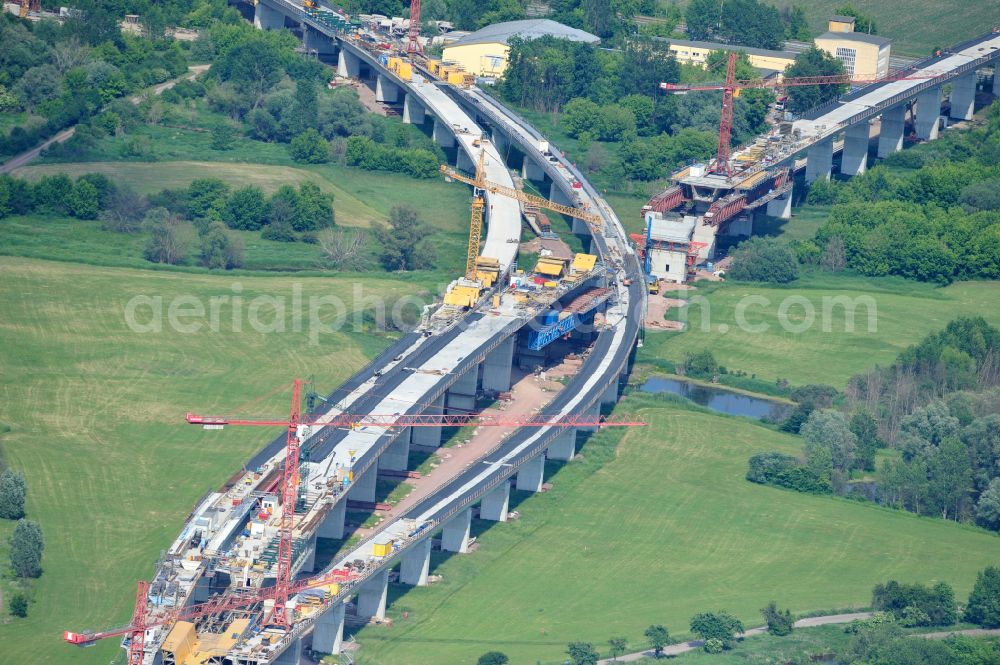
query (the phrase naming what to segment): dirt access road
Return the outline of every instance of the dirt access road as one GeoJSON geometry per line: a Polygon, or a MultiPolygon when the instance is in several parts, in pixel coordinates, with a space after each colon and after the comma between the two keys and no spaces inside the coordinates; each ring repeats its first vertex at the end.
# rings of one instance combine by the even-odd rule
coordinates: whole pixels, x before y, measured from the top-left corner
{"type": "MultiPolygon", "coordinates": [[[[75,134],[76,125],[62,131],[33,148],[12,158],[0,166],[0,173],[8,173],[27,164],[37,158],[45,149],[54,144],[64,142],[75,134]]],[[[197,65],[189,67],[188,73],[182,76],[160,84],[148,89],[155,95],[159,95],[164,91],[173,87],[180,81],[192,79],[209,68],[209,65],[197,65]]],[[[136,95],[129,98],[132,103],[138,105],[142,99],[142,95],[136,95]]]]}

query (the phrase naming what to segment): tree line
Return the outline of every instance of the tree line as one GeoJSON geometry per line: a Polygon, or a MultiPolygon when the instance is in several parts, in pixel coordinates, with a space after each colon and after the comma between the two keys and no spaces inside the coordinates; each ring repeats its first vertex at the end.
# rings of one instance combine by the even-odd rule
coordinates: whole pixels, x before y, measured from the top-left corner
{"type": "Polygon", "coordinates": [[[30,590],[29,580],[40,576],[42,572],[41,562],[45,544],[41,528],[38,523],[27,519],[25,505],[27,493],[27,486],[23,473],[7,468],[0,472],[0,519],[17,520],[10,539],[9,566],[18,583],[17,590],[6,599],[9,612],[13,616],[22,618],[27,616],[30,590]]]}
{"type": "Polygon", "coordinates": [[[832,388],[812,386],[794,396],[800,403],[781,428],[801,435],[804,445],[801,457],[774,452],[759,453],[749,460],[747,480],[806,492],[844,494],[925,515],[975,524],[993,530],[1000,530],[1000,364],[1000,332],[980,318],[957,319],[903,352],[892,365],[852,377],[843,397],[832,388]],[[876,468],[877,451],[888,446],[900,451],[898,459],[886,459],[876,468]]]}

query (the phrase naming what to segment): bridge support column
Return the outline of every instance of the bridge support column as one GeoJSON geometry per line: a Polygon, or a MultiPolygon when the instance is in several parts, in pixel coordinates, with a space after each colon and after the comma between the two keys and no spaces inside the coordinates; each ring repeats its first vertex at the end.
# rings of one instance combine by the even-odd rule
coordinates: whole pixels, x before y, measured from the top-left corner
{"type": "Polygon", "coordinates": [[[345,48],[341,48],[339,53],[338,60],[337,73],[340,77],[356,79],[360,77],[360,72],[361,62],[360,58],[350,52],[345,48]]]}
{"type": "Polygon", "coordinates": [[[965,120],[971,120],[973,116],[977,81],[976,71],[971,71],[952,81],[952,89],[950,97],[950,111],[949,116],[954,119],[965,120]]]}
{"type": "Polygon", "coordinates": [[[504,133],[494,127],[490,133],[494,144],[501,157],[505,157],[509,148],[510,141],[504,133]]]}
{"type": "Polygon", "coordinates": [[[480,518],[484,520],[507,522],[510,486],[506,479],[497,487],[485,495],[481,501],[480,518]]]}
{"type": "Polygon", "coordinates": [[[379,74],[376,81],[376,101],[386,103],[394,103],[398,101],[399,88],[387,77],[379,74]]]}
{"type": "Polygon", "coordinates": [[[531,158],[525,155],[522,168],[522,177],[525,179],[537,182],[543,182],[545,177],[545,173],[542,167],[531,158]]]}
{"type": "Polygon", "coordinates": [[[302,572],[313,572],[315,568],[316,555],[317,537],[315,534],[308,543],[304,561],[301,567],[302,572]]]}
{"type": "Polygon", "coordinates": [[[459,553],[467,553],[468,549],[471,526],[471,508],[466,508],[450,519],[445,525],[442,532],[441,549],[445,551],[459,553]]]}
{"type": "MultiPolygon", "coordinates": [[[[413,445],[432,447],[438,447],[441,443],[441,425],[427,426],[413,427],[411,441],[413,445]]],[[[423,413],[430,415],[438,415],[443,414],[444,410],[445,395],[443,393],[424,409],[423,413]]]]}
{"type": "Polygon", "coordinates": [[[379,457],[378,464],[378,468],[396,471],[405,471],[408,466],[410,443],[412,428],[406,427],[400,434],[379,457]]]}
{"type": "Polygon", "coordinates": [[[343,635],[345,608],[344,602],[337,602],[322,613],[315,623],[312,642],[312,649],[317,652],[335,654],[340,653],[343,635]]]}
{"type": "Polygon", "coordinates": [[[831,138],[828,138],[815,144],[808,149],[805,179],[807,183],[812,182],[820,178],[829,180],[832,169],[833,144],[831,138]]]}
{"type": "Polygon", "coordinates": [[[388,568],[370,577],[360,588],[357,601],[357,616],[364,618],[374,618],[380,621],[385,618],[388,582],[388,568]]]}
{"type": "Polygon", "coordinates": [[[286,650],[275,660],[273,661],[273,665],[298,665],[301,659],[302,645],[301,637],[293,640],[286,650]]]}
{"type": "Polygon", "coordinates": [[[845,139],[841,165],[841,174],[854,176],[863,174],[866,170],[869,145],[869,121],[864,121],[846,128],[845,139]]]}
{"type": "Polygon", "coordinates": [[[994,69],[992,87],[992,94],[996,97],[1000,97],[1000,64],[994,65],[994,69]]]}
{"type": "Polygon", "coordinates": [[[516,489],[522,491],[538,492],[542,488],[544,473],[544,465],[545,457],[543,453],[521,465],[517,472],[516,479],[516,489]]]}
{"type": "Polygon", "coordinates": [[[342,499],[333,506],[324,518],[317,531],[317,536],[321,538],[336,539],[342,539],[344,535],[346,506],[346,500],[342,499]]]}
{"type": "Polygon", "coordinates": [[[360,476],[355,475],[348,491],[348,499],[356,501],[369,502],[374,502],[376,498],[377,467],[374,465],[365,470],[360,476]]]}
{"type": "Polygon", "coordinates": [[[789,219],[791,216],[793,190],[790,190],[783,195],[768,202],[766,208],[766,215],[773,217],[777,217],[783,219],[789,219]]]}
{"type": "Polygon", "coordinates": [[[425,122],[426,116],[425,108],[415,99],[414,95],[410,93],[405,94],[403,109],[403,122],[409,124],[414,124],[421,125],[425,122]]]}
{"type": "Polygon", "coordinates": [[[474,173],[476,169],[476,165],[472,158],[470,157],[462,147],[458,147],[457,154],[456,165],[458,170],[470,173],[474,173]]]}
{"type": "Polygon", "coordinates": [[[268,6],[262,2],[258,2],[255,6],[254,13],[254,26],[259,29],[264,30],[282,29],[284,27],[285,19],[284,15],[278,10],[268,6]]]}
{"type": "Polygon", "coordinates": [[[935,86],[922,91],[917,98],[916,133],[919,139],[930,141],[938,138],[939,130],[939,119],[941,111],[941,86],[935,86]]]}
{"type": "Polygon", "coordinates": [[[303,26],[303,45],[308,56],[314,53],[317,55],[330,55],[338,51],[335,41],[318,31],[313,30],[306,26],[303,26]]]}
{"type": "Polygon", "coordinates": [[[575,204],[570,197],[568,197],[557,183],[553,182],[550,186],[549,199],[551,202],[562,205],[572,206],[575,204]]]}
{"type": "Polygon", "coordinates": [[[433,140],[443,148],[447,148],[454,147],[456,143],[456,139],[454,134],[445,122],[435,116],[433,130],[433,140]]]}
{"type": "Polygon", "coordinates": [[[403,555],[400,572],[400,583],[413,586],[427,586],[431,551],[431,541],[429,536],[413,546],[403,555]]]}
{"type": "Polygon", "coordinates": [[[501,392],[508,391],[511,386],[511,373],[515,340],[514,337],[508,337],[497,347],[487,354],[483,366],[483,373],[482,386],[484,391],[494,391],[501,392]]]}
{"type": "Polygon", "coordinates": [[[618,387],[617,380],[614,380],[607,388],[602,396],[601,401],[601,405],[613,405],[617,403],[618,399],[618,387]]]}
{"type": "Polygon", "coordinates": [[[560,433],[549,445],[546,451],[546,455],[549,459],[567,461],[571,460],[575,455],[576,433],[575,428],[568,427],[563,429],[560,433]]]}
{"type": "Polygon", "coordinates": [[[475,409],[478,378],[478,364],[468,369],[447,391],[446,406],[449,412],[456,411],[463,411],[467,412],[475,409]]]}
{"type": "Polygon", "coordinates": [[[877,158],[884,158],[902,149],[905,124],[906,105],[901,104],[886,110],[882,113],[877,154],[877,158]]]}
{"type": "MultiPolygon", "coordinates": [[[[596,420],[600,415],[600,400],[583,411],[583,415],[589,420],[596,420]]],[[[597,426],[588,425],[579,427],[579,431],[590,432],[596,432],[598,428],[597,426]]]]}

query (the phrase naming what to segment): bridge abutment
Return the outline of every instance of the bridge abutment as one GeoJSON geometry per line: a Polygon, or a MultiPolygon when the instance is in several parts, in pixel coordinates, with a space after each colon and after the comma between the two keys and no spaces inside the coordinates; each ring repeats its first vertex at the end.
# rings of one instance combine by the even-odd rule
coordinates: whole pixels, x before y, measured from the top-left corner
{"type": "Polygon", "coordinates": [[[471,508],[467,508],[462,510],[448,521],[444,526],[442,531],[441,548],[444,551],[458,553],[468,553],[469,541],[471,526],[471,508]]]}
{"type": "Polygon", "coordinates": [[[426,586],[428,581],[431,547],[431,538],[425,538],[407,550],[402,557],[400,572],[400,583],[412,586],[426,586]]]}
{"type": "Polygon", "coordinates": [[[904,103],[883,111],[881,118],[877,157],[884,158],[902,149],[905,125],[905,119],[906,107],[904,103]]]}
{"type": "Polygon", "coordinates": [[[829,180],[832,170],[833,144],[832,138],[826,138],[810,147],[807,152],[807,159],[805,179],[808,184],[820,178],[829,180]]]}
{"type": "Polygon", "coordinates": [[[841,165],[841,173],[852,176],[861,175],[866,171],[869,146],[870,126],[867,120],[851,126],[846,129],[844,146],[841,165]]]}
{"type": "Polygon", "coordinates": [[[345,606],[344,602],[337,602],[322,613],[315,623],[312,641],[312,650],[322,653],[337,654],[341,651],[344,624],[345,606]]]}
{"type": "Polygon", "coordinates": [[[939,132],[939,120],[941,112],[941,86],[934,86],[919,93],[917,100],[917,106],[915,128],[918,138],[929,141],[937,139],[939,132]]]}

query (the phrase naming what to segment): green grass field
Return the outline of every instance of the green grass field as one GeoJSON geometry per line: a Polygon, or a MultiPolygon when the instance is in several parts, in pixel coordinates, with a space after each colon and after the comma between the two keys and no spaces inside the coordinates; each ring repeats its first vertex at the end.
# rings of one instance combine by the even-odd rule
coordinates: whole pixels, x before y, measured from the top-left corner
{"type": "MultiPolygon", "coordinates": [[[[27,473],[29,517],[42,523],[46,539],[43,576],[35,582],[29,618],[0,625],[0,664],[106,662],[117,651],[111,642],[83,651],[61,643],[61,630],[109,627],[127,620],[136,579],[150,576],[159,552],[169,545],[197,498],[232,475],[249,456],[278,432],[262,429],[236,429],[208,433],[183,423],[186,410],[227,413],[295,378],[314,376],[318,391],[329,391],[384,347],[388,339],[359,331],[318,335],[318,345],[309,344],[308,300],[311,295],[337,295],[345,300],[351,313],[355,281],[365,289],[364,294],[392,298],[418,290],[412,282],[383,275],[380,279],[187,274],[98,267],[5,257],[0,262],[0,420],[12,428],[2,439],[4,462],[27,473]],[[175,296],[191,296],[204,304],[213,296],[233,295],[236,281],[242,286],[242,332],[234,332],[231,304],[221,306],[219,332],[204,329],[193,333],[169,332],[167,307],[175,296]],[[131,331],[123,318],[127,302],[137,294],[163,298],[165,333],[131,331]],[[286,333],[257,333],[249,326],[249,302],[260,294],[286,297],[286,333]],[[301,284],[306,319],[303,332],[293,332],[290,299],[294,283],[301,284]]],[[[289,391],[248,408],[257,415],[280,415],[288,410],[289,391]]],[[[328,306],[320,318],[329,322],[336,313],[328,306]]],[[[261,309],[261,321],[270,321],[271,307],[261,309]]],[[[0,536],[6,536],[13,525],[2,523],[0,536]]]]}
{"type": "MultiPolygon", "coordinates": [[[[752,373],[765,380],[788,379],[792,384],[823,383],[843,388],[850,376],[878,364],[890,364],[900,351],[959,316],[983,316],[994,325],[1000,325],[1000,282],[964,282],[941,288],[910,281],[819,274],[802,278],[788,287],[733,283],[711,285],[701,282],[698,291],[665,294],[671,297],[689,297],[697,299],[687,309],[688,330],[678,333],[648,331],[639,360],[654,361],[658,359],[683,360],[686,353],[711,348],[718,362],[728,368],[752,373]],[[859,303],[874,302],[872,319],[864,303],[856,308],[854,332],[848,332],[844,306],[833,306],[840,296],[859,303]],[[755,328],[747,330],[740,327],[738,313],[742,307],[744,321],[755,328]],[[792,330],[781,326],[783,307],[792,330]],[[814,311],[814,324],[805,327],[809,310],[814,311]],[[869,321],[875,324],[875,331],[869,331],[869,321]],[[765,325],[767,330],[751,332],[765,325]],[[825,304],[829,306],[828,315],[824,315],[825,304]]],[[[674,318],[685,310],[677,308],[667,314],[674,318]]]]}
{"type": "Polygon", "coordinates": [[[772,599],[796,612],[868,605],[872,585],[890,578],[927,581],[944,580],[954,585],[961,599],[969,593],[977,570],[1000,559],[1000,540],[985,531],[840,499],[812,496],[755,485],[744,480],[747,458],[764,450],[798,451],[799,440],[748,421],[689,409],[666,400],[640,396],[625,401],[618,410],[634,412],[649,420],[649,427],[628,432],[615,449],[613,437],[603,433],[584,445],[581,457],[550,476],[554,489],[522,500],[519,521],[494,526],[479,534],[480,547],[473,555],[449,557],[433,570],[444,579],[431,587],[409,590],[390,607],[393,628],[363,628],[358,662],[363,665],[471,664],[483,652],[498,648],[517,662],[563,663],[566,643],[582,639],[602,646],[611,636],[624,635],[633,644],[642,644],[641,632],[651,623],[664,623],[676,637],[686,633],[689,617],[702,610],[727,609],[752,626],[760,623],[758,609],[772,599]]]}

